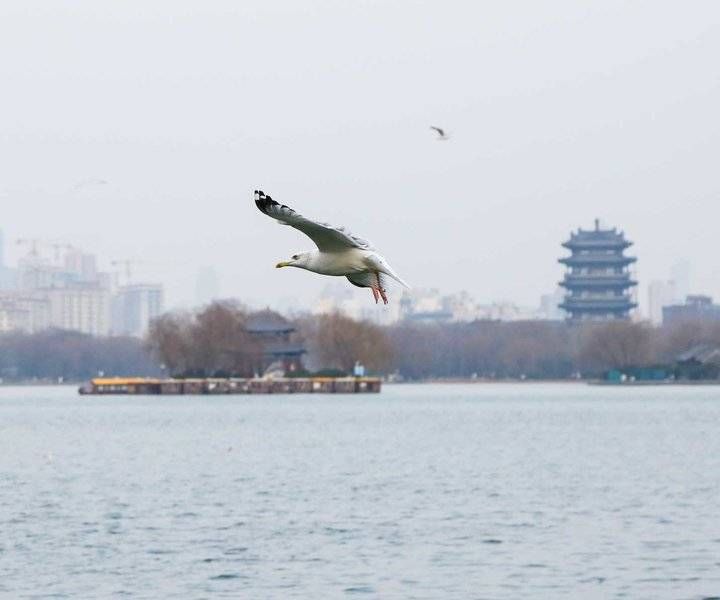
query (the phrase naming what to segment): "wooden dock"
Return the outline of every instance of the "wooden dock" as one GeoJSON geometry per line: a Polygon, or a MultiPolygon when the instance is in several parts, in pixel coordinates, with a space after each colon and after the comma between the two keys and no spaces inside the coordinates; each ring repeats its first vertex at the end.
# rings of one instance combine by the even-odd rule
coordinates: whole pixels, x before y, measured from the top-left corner
{"type": "Polygon", "coordinates": [[[260,394],[337,393],[341,394],[362,393],[380,393],[382,381],[378,378],[366,377],[345,377],[341,378],[315,377],[313,378],[278,378],[272,379],[256,378],[252,379],[230,378],[173,379],[131,378],[94,378],[79,388],[79,394],[100,395],[197,395],[260,394]]]}

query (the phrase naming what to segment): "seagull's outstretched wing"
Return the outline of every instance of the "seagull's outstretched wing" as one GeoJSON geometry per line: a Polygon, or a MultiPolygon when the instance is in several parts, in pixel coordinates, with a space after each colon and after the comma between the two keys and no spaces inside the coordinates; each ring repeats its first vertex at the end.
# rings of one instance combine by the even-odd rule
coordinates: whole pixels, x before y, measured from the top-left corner
{"type": "Polygon", "coordinates": [[[260,211],[284,224],[289,225],[301,231],[311,238],[321,252],[335,252],[355,248],[371,251],[372,247],[369,242],[352,234],[343,227],[338,227],[306,218],[287,206],[276,202],[262,191],[256,190],[254,196],[256,205],[260,211]]]}
{"type": "Polygon", "coordinates": [[[444,137],[445,135],[445,133],[443,129],[435,126],[430,126],[431,129],[435,131],[440,135],[438,136],[444,137]]]}

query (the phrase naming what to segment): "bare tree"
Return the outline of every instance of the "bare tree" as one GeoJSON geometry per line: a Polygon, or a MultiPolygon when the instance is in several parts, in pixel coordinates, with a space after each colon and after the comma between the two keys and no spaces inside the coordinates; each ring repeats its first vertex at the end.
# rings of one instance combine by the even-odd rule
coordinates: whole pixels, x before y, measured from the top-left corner
{"type": "Polygon", "coordinates": [[[257,370],[261,362],[262,350],[261,345],[246,331],[247,313],[236,304],[231,302],[214,302],[195,314],[181,313],[169,313],[153,321],[147,337],[147,344],[154,356],[165,365],[171,374],[187,376],[252,376],[257,370]]]}
{"type": "Polygon", "coordinates": [[[247,313],[236,304],[228,302],[214,302],[197,314],[190,334],[194,342],[193,355],[193,363],[197,369],[207,375],[219,375],[252,376],[259,368],[261,363],[262,349],[258,341],[247,332],[247,313]]]}
{"type": "Polygon", "coordinates": [[[372,372],[386,372],[391,368],[393,351],[386,332],[382,327],[366,322],[360,322],[337,313],[318,316],[310,332],[306,322],[304,333],[317,360],[325,367],[335,367],[347,372],[351,371],[356,361],[360,361],[372,372]]]}
{"type": "Polygon", "coordinates": [[[625,322],[612,322],[585,329],[580,351],[580,360],[587,368],[596,371],[612,368],[623,368],[646,365],[655,358],[653,329],[645,324],[625,322]]]}
{"type": "Polygon", "coordinates": [[[658,351],[663,360],[671,361],[679,354],[699,344],[715,344],[720,345],[720,323],[710,323],[706,321],[689,319],[663,327],[659,333],[658,351]]]}
{"type": "Polygon", "coordinates": [[[167,313],[153,320],[150,325],[146,340],[146,346],[154,357],[172,374],[179,374],[187,372],[191,367],[191,356],[193,343],[190,333],[192,318],[188,313],[167,313]]]}

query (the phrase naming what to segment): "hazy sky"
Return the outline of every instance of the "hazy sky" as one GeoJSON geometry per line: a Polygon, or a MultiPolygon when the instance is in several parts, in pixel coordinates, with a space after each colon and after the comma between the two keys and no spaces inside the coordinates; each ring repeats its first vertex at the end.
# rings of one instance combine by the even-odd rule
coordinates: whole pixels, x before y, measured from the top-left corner
{"type": "MultiPolygon", "coordinates": [[[[693,289],[720,296],[720,4],[716,2],[612,1],[380,2],[179,0],[130,2],[4,0],[0,5],[0,222],[7,238],[36,237],[73,242],[105,258],[143,258],[142,277],[163,277],[172,303],[193,302],[197,269],[212,264],[221,278],[223,292],[262,304],[312,301],[327,283],[319,276],[295,269],[274,270],[274,262],[313,245],[298,232],[275,224],[255,209],[250,194],[257,187],[308,215],[346,226],[375,243],[397,271],[416,287],[436,287],[448,292],[466,289],[482,301],[509,299],[532,306],[562,275],[560,242],[577,226],[591,227],[594,217],[623,229],[633,241],[640,281],[669,277],[671,265],[682,258],[691,261],[693,289]],[[450,142],[437,143],[428,125],[441,125],[452,133],[450,142]]],[[[7,253],[16,257],[21,249],[12,244],[7,253]]]]}

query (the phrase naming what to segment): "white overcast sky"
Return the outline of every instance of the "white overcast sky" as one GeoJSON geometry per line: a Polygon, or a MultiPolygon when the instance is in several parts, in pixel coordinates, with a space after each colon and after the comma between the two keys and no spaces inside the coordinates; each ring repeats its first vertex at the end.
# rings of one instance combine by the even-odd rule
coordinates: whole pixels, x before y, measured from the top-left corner
{"type": "MultiPolygon", "coordinates": [[[[595,216],[626,231],[635,244],[640,282],[669,277],[672,265],[682,258],[692,263],[692,290],[720,296],[720,3],[646,0],[445,2],[357,1],[191,1],[4,0],[0,5],[0,222],[7,238],[34,237],[72,242],[104,258],[142,258],[142,277],[162,277],[172,304],[192,303],[197,269],[212,264],[219,274],[223,292],[259,304],[310,303],[327,283],[319,276],[293,269],[274,270],[274,262],[313,245],[299,233],[276,225],[254,208],[250,193],[257,187],[304,213],[346,226],[375,243],[397,271],[416,287],[436,287],[446,292],[468,290],[482,302],[503,299],[534,306],[562,275],[560,242],[577,226],[591,227],[595,216]],[[437,143],[428,125],[442,125],[453,134],[449,143],[437,143]]],[[[21,250],[8,242],[12,260],[21,250]]]]}

